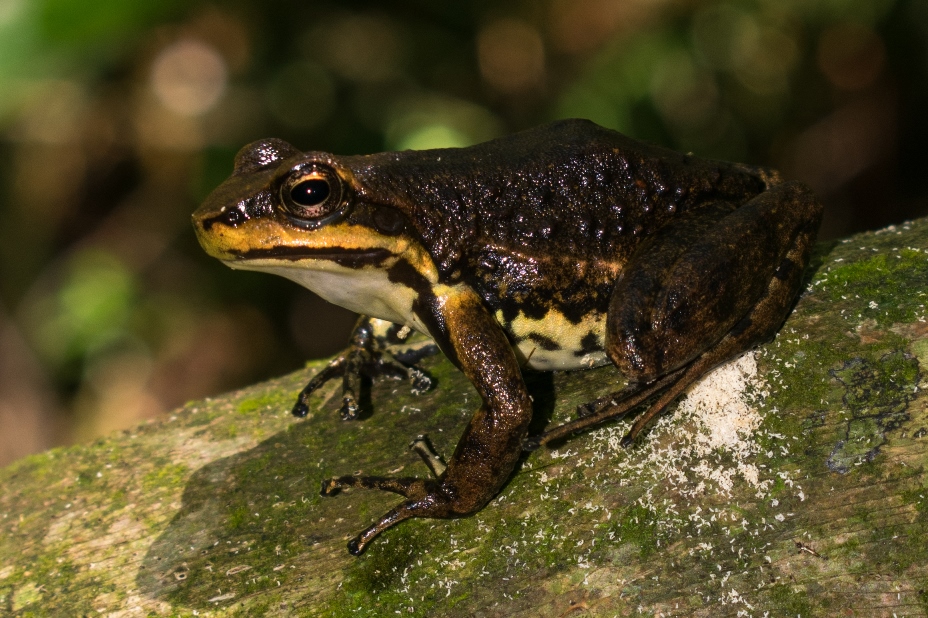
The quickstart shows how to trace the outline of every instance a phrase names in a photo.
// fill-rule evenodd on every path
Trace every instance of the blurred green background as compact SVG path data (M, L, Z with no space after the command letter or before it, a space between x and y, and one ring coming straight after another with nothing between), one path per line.
M352 154L384 150L466 145L562 117L585 117L634 136L700 155L770 165L811 185L828 205L822 237L835 237L928 214L928 167L924 147L928 131L928 3L923 0L759 0L726 2L667 0L572 0L431 2L426 0L230 2L219 4L185 0L0 0L0 464L49 446L84 440L158 416L186 401L299 368L306 358L327 355L342 347L354 317L286 281L262 274L230 271L200 252L188 219L200 200L229 173L236 149L258 137L281 136L301 148Z

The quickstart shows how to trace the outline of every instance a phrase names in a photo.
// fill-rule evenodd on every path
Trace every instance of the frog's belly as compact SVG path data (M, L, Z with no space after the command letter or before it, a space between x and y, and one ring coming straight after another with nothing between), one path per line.
M529 318L521 314L510 322L504 322L501 310L496 317L508 334L521 366L544 371L586 369L610 363L605 351L605 314L595 313L574 324L558 311L552 309L542 319Z

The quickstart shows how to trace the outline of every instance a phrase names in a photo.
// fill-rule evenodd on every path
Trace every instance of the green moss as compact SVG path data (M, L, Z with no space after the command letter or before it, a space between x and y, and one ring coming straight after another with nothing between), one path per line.
M264 616L269 614L275 605L279 605L279 600L276 604L273 599L268 597L268 595L263 595L260 597L253 597L248 604L240 603L229 615L233 617L252 618L256 616Z
M128 494L124 488L116 488L109 492L104 514L109 514L124 509L128 504Z
M916 359L901 351L897 350L880 356L878 363L871 363L860 357L851 359L838 368L830 372L845 386L844 402L853 410L865 410L882 409L895 410L903 407L914 397L914 390L919 378L919 366Z
M835 387L827 370L831 366L844 360L844 354L823 343L792 337L790 333L782 332L775 341L762 350L761 362L771 395L766 402L765 427L772 433L791 433L795 420L779 411L798 408L807 408L811 402L824 408L840 396L840 390Z
M928 488L922 487L905 491L900 494L905 503L910 504L914 507L917 514L917 522L923 527L928 528ZM922 482L926 480L923 475L919 475Z
M142 477L142 487L144 491L153 491L157 489L168 488L176 488L181 486L187 478L189 474L189 468L183 464L163 463Z
M820 280L834 303L853 298L862 300L861 317L874 319L880 326L887 326L894 323L915 321L916 317L925 315L926 296L913 291L928 289L928 256L921 251L906 248L887 252L882 252L862 260L839 264L830 268Z
M21 611L31 605L38 605L43 601L42 587L32 582L30 582L14 589L11 600L11 609L15 612Z
M296 399L296 394L286 390L281 390L277 391L272 391L262 395L240 401L237 406L236 409L239 414L250 414L259 411L275 410L291 406Z
M238 506L229 513L227 520L227 527L232 530L236 530L242 527L248 521L249 511L246 506Z
M612 528L616 535L618 540L634 543L638 549L639 558L643 560L647 558L659 548L659 538L655 514L648 509L635 503L617 515L617 519Z
M58 552L33 554L27 557L24 567L5 582L11 585L9 589L13 610L20 616L32 615L43 616L48 615L49 604L80 590L86 585L93 585L103 593L113 586L102 586L95 577L90 577L70 561L64 558ZM68 615L90 615L93 611L91 598L85 598L68 606L74 610Z
M792 586L785 584L777 583L770 587L768 593L773 605L774 609L770 614L780 616L795 616L804 618L812 615L812 606L809 601L806 591L802 590L796 590Z
M215 431L214 436L218 439L224 439L231 440L237 438L239 435L239 430L238 426L230 422L221 424Z
M350 566L344 585L345 592L356 597L360 595L382 595L398 588L404 574L415 562L420 549L426 547L419 533L422 527L422 522L409 522L392 530L388 538L379 539L387 542L380 546L372 546L363 558Z

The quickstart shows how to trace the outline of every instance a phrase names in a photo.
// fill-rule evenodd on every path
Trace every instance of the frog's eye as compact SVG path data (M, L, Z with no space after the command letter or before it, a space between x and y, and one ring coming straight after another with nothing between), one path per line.
M324 203L331 193L328 180L313 178L312 179L302 180L292 187L290 191L290 197L293 202L298 205L305 208L314 208Z
M340 179L332 170L319 166L295 170L281 187L281 199L287 214L294 223L305 228L314 229L343 216L347 207L347 202L343 198L342 184Z

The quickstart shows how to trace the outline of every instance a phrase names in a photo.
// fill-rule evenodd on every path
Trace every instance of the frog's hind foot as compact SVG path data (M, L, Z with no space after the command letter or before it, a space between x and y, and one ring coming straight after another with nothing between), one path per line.
M648 385L634 382L629 382L622 390L614 392L610 394L577 406L576 411L576 415L577 419L583 419L591 417L600 417L606 410L619 406L638 393ZM626 406L625 413L631 409ZM610 413L610 418L615 416Z
M348 551L355 556L360 555L374 538L385 530L406 519L417 517L428 517L445 518L459 516L454 507L455 499L439 479L423 479L412 477L395 478L371 476L344 476L323 480L321 490L321 496L334 496L344 489L350 488L373 489L391 492L403 496L406 500L389 511L375 523L353 538L348 544Z
M294 416L305 417L309 411L308 398L332 378L342 377L342 403L340 407L340 415L343 420L357 420L362 412L360 401L363 378L385 377L390 379L407 380L413 393L418 395L432 389L433 379L426 372L415 366L418 361L437 352L437 347L433 344L405 350L395 356L386 350L387 346L405 339L405 335L397 336L403 330L395 324L362 316L356 325L348 348L329 362L327 366L314 376L299 394L292 410Z
M342 488L355 487L388 491L399 494L407 498L404 502L391 509L375 523L353 538L348 544L348 551L355 556L362 554L369 543L382 532L404 520L415 517L423 517L446 518L455 516L451 506L452 500L445 496L439 484L435 481L410 478L393 479L378 477L342 477L323 481L322 496L332 496Z
M432 481L411 477L403 477L397 478L373 476L343 476L324 480L319 494L326 497L337 495L342 489L355 488L387 491L401 495L409 499L420 499L430 492L428 486Z
M523 444L524 450L534 450L544 445L564 439L572 435L610 420L622 418L660 391L666 388L679 378L683 370L679 370L649 384L632 384L622 390L577 407L577 419L560 425L537 436L527 438ZM622 446L628 446L635 437L631 433L622 439ZM653 405L645 414L649 419L660 412L662 408L652 413Z

